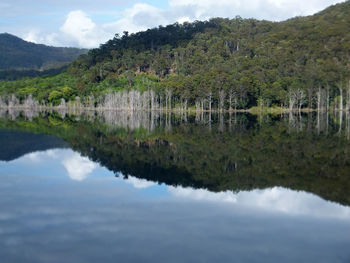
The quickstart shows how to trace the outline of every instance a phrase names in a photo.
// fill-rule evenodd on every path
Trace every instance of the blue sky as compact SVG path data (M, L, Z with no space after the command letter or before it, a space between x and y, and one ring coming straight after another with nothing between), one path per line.
M161 25L177 22L204 20L214 17L227 17L231 18L239 15L245 18L250 17L278 21L301 15L311 15L331 5L343 1L335 0L241 0L167 0L163 1L139 0L124 1L120 0L101 0L97 1L79 0L37 0L33 1L23 0L0 0L0 32L9 32L32 42L56 46L71 46L93 48L113 37L115 33L120 33L124 31L135 32Z
M294 191L279 187L236 192L211 192L205 189L197 189L162 185L131 176L127 179L115 178L114 173L74 151L70 149L51 149L49 150L30 153L10 162L0 161L0 248L1 262L116 262L120 261L127 262L231 262L233 259L238 262L259 262L263 259L270 262L348 262L350 241L349 229L350 221L350 208L336 203L329 202L315 195L301 191Z

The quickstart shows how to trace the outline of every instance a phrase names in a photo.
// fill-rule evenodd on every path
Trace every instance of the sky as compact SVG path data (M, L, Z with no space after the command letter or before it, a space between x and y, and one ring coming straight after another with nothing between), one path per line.
M264 259L269 262L349 262L350 230L350 207L330 202L310 193L277 187L260 190L234 192L228 191L215 193L207 190L161 185L131 176L127 180L120 176L116 178L114 173L74 151L70 149L53 149L28 154L9 162L0 161L0 248L1 262L85 262L115 262L119 259L124 262L233 262L260 262Z
M215 17L224 17L233 18L238 15L244 18L252 18L279 21L298 16L311 15L335 3L344 2L337 0L216 0L124 0L101 0L97 1L83 0L0 0L0 32L11 33L31 42L55 46L65 46L89 48L94 48L114 37L116 33L121 34L124 30L132 33L163 25L177 22L182 23L186 21L205 20Z

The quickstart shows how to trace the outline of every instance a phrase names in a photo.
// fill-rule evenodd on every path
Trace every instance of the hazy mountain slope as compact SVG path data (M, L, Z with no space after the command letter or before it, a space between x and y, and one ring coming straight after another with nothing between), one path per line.
M7 33L0 34L0 70L9 69L40 69L57 68L77 58L81 54L87 52L84 49L72 48L52 47L25 41L17 37Z

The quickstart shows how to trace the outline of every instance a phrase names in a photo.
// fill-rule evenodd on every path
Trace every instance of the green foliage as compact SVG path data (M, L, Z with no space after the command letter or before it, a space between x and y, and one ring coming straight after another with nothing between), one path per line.
M66 86L62 88L62 94L63 98L67 101L73 98L75 93L73 89L67 86Z
M307 17L299 17L278 23L239 18L227 19L215 18L210 21L168 25L133 34L126 33L122 36L117 35L97 49L92 50L71 63L68 72L57 77L36 79L36 86L28 79L18 82L0 82L0 93L5 94L16 93L24 87L47 87L35 93L36 98L47 100L47 92L53 89L60 91L62 84L58 84L53 80L66 78L69 84L63 83L74 89L74 94L82 98L92 95L97 97L110 91L119 91L132 88L142 91L153 89L159 94L165 95L165 90L172 89L172 101L176 104L186 100L189 106L193 106L199 101L207 107L217 108L219 101L219 93L225 94L224 108L246 108L258 105L285 107L290 103L291 91L297 90L306 96L305 102L298 100L302 105L311 108L316 107L316 97L320 87L322 91L322 100L326 101L325 95L327 90L331 103L339 94L339 83L347 88L346 81L350 79L350 32L350 1L330 7L315 15Z
M64 96L62 92L56 90L52 90L54 91L51 91L48 97L48 101L54 104L55 105L59 104L59 103L63 97Z

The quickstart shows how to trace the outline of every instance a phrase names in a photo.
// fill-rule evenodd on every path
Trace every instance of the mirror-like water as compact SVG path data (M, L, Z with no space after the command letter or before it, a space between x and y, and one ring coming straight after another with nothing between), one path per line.
M1 262L242 262L349 262L350 258L350 148L348 116L316 114L297 116L255 116L243 114L223 115L194 115L180 114L106 112L68 113L3 112L0 121L0 250Z

